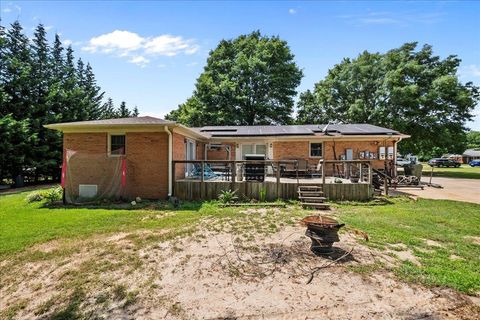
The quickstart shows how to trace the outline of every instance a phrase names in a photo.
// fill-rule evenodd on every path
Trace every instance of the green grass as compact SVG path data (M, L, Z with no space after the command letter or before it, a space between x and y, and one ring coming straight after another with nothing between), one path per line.
M177 210L167 208L160 211L143 208L133 210L125 209L118 210L108 206L101 208L93 208L63 207L49 208L44 206L44 202L26 203L25 198L29 192L23 192L18 194L0 195L0 257L18 252L37 243L41 243L51 240L63 238L83 238L94 234L156 228L179 229L184 226L192 225L205 216L222 214L222 216L234 214L235 209L227 208L218 211L216 205L208 202L202 203L189 203ZM150 206L151 203L141 203L145 206ZM163 202L158 206L166 206ZM129 204L124 206L130 208ZM159 215L166 215L160 218Z
M250 238L256 234L268 234L276 232L280 227L296 223L301 217L315 212L301 210L296 204L283 209L267 208L266 214L239 214L246 208L227 207L221 208L214 202L186 203L176 211L164 202L143 202L133 210L131 205L106 205L102 207L61 207L49 208L44 206L44 202L26 203L25 198L29 192L8 195L0 195L0 259L20 256L28 247L55 239L62 240L88 238L96 234L142 230L169 230L168 235L157 233L148 236L130 235L129 239L141 248L150 243L170 239L172 235L184 236L200 225L212 231L234 232L240 237ZM374 201L367 203L336 203L338 218L349 227L357 228L368 233L371 240L367 244L377 248L389 249L389 244L405 244L417 258L420 265L402 261L394 270L398 276L405 280L428 285L450 287L465 293L475 294L480 292L480 245L474 242L472 237L480 237L480 205L453 201L419 199L415 201L405 198L396 198L389 201ZM62 253L57 251L49 252L34 250L26 256L29 261L52 259ZM102 272L113 266L89 264L85 272ZM76 300L72 298L71 308L64 312L75 312ZM426 239L437 241L441 246L427 245ZM352 267L353 271L367 271L362 266ZM72 253L64 252L65 258ZM131 260L133 269L136 262Z
M400 277L410 281L423 283L427 285L435 285L451 287L463 292L472 294L480 292L480 245L474 243L471 237L480 237L480 205L454 201L421 199L414 201L402 198L392 200L393 204L357 206L345 205L340 208L340 219L349 226L360 229L368 233L370 238L369 245L387 249L389 244L405 244L419 260L420 266L406 261L394 270ZM437 241L440 246L428 245L426 239Z
M444 177L455 178L476 179L480 179L480 167L471 167L467 164L463 164L458 168L439 168L435 167L433 170L433 177ZM432 168L426 163L422 163L423 167L423 177L429 177L431 173Z

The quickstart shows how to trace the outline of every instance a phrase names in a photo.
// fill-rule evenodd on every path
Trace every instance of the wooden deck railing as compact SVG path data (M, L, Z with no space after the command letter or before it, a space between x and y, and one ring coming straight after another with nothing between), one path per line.
M334 178L339 177L352 180L353 178L363 185L372 183L372 168L370 160L320 160L316 165L305 168L299 168L299 162L304 160L297 160L174 160L172 167L173 188L172 193L175 194L177 175L181 176L180 180L200 183L200 190L204 190L204 184L213 182L206 178L206 169L212 171L211 167L220 166L219 170L224 170L221 176L223 184L228 183L231 190L235 190L238 185L246 182L245 180L237 181L237 168L241 168L242 175L245 165L263 165L265 169L265 177L275 177L275 182L270 180L268 183L269 188L275 186L277 197L284 191L280 186L287 184L292 184L292 182L282 182L282 179L290 179L298 185L301 178L303 183L310 183L321 184L325 186L327 177L331 177L328 182L334 182ZM192 179L188 177L189 172L185 169L188 164L198 165L197 169L200 173L197 179ZM310 178L321 178L321 182L309 182ZM178 165L182 165L182 170L177 172ZM289 177L281 176L288 172ZM220 182L217 178L215 182Z

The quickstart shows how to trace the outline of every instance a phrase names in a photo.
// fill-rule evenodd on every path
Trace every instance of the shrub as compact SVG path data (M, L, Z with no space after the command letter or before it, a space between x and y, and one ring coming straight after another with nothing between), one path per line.
M220 202L225 204L232 203L238 200L238 196L236 195L236 191L238 190L231 191L233 190L222 190L219 195L218 198L218 199Z
M39 192L34 192L27 195L25 200L29 203L34 202L38 202L44 199L43 195Z
M52 204L62 199L63 191L61 187L56 187L58 188L53 188L44 193L43 197L48 201L48 203Z

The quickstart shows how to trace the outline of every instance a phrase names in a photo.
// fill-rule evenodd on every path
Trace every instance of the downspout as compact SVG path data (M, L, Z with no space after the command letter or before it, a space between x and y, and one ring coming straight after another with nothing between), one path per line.
M172 197L172 169L173 163L172 165L173 157L173 138L172 133L169 129L168 126L165 126L165 131L167 132L168 136L168 186L168 197Z

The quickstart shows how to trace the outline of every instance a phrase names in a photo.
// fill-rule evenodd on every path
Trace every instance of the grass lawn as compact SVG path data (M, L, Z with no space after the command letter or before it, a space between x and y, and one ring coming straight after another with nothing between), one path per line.
M470 179L480 179L480 167L472 167L467 164L463 164L458 168L439 168L435 167L433 170L433 176L436 177L463 178ZM429 177L431 173L432 168L426 163L422 163L423 167L423 177Z
M341 219L348 225L356 227L368 233L370 237L369 245L385 249L397 244L404 244L419 259L419 265L409 262L403 262L395 271L400 277L415 282L419 282L429 285L437 285L450 287L466 293L480 293L480 205L453 201L420 199L416 202L406 198L392 199L393 204L377 206L359 205L341 207Z
M368 233L370 237L369 245L386 250L395 244L403 244L419 259L419 264L404 262L394 269L397 275L404 279L429 285L447 286L463 292L472 294L480 292L480 205L459 202L421 199L417 201L399 197L386 204L376 202L335 204L337 217L349 226L360 229ZM240 227L243 222L257 219L259 227L263 226L273 233L283 225L283 221L269 219L269 215L251 215L239 213L242 209L233 207L221 208L213 202L197 203L187 203L179 209L175 210L164 203L142 203L143 208L130 209L131 205L124 205L125 209L116 209L107 206L103 208L80 208L76 207L62 208L47 208L41 203L28 203L24 200L28 192L9 195L0 195L0 259L13 259L23 253L32 245L42 243L55 239L67 239L86 238L97 234L145 229L155 230L164 229L172 230L180 234L188 234L204 217L221 226L222 218L235 219ZM287 223L314 212L302 210L296 204L280 210Z
M234 213L234 209L224 209L220 211L210 203L188 203L179 210L173 211L168 203L141 204L134 209L131 205L125 205L125 209L113 208L113 205L102 208L92 208L64 207L47 208L43 202L26 203L25 198L29 191L16 194L6 195L0 195L0 258L21 251L34 244L62 238L84 238L94 234L156 228L172 229L192 225L200 219L208 215L228 215ZM163 213L166 217L162 219L153 218ZM142 204L149 207L142 208Z

